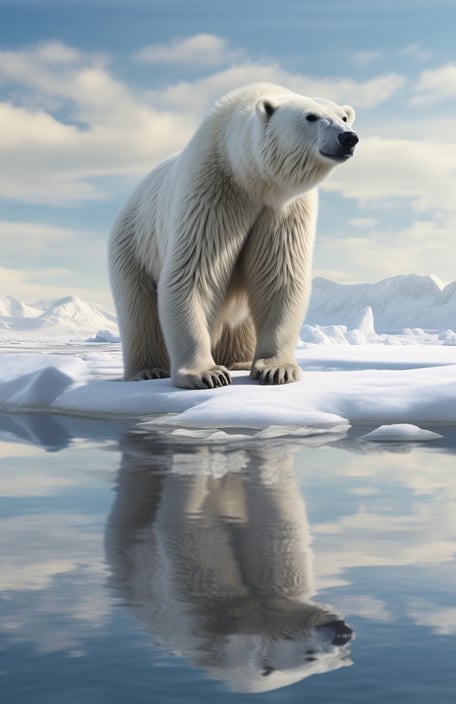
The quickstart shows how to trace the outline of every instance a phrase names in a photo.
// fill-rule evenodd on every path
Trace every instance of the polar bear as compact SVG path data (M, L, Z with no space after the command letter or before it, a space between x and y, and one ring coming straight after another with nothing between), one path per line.
M137 188L114 223L109 246L109 270L123 348L125 380L171 377L173 385L185 388L214 388L231 383L229 369L249 369L252 377L265 384L280 384L298 380L301 372L295 360L295 350L310 295L312 254L318 206L317 186L334 168L351 157L359 138L351 128L355 115L352 106L340 106L326 99L305 97L275 84L252 84L233 91L216 103L183 151L160 163Z

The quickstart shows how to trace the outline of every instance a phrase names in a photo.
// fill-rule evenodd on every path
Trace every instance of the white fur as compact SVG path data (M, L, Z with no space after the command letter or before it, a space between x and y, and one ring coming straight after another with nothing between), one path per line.
M118 217L111 236L109 259L111 283L118 316L124 354L125 378L154 378L171 374L174 385L198 389L230 383L228 368L251 368L251 375L264 383L282 383L296 380L301 376L294 357L299 328L305 314L310 291L312 253L318 206L317 186L344 156L338 135L349 133L354 117L354 109L325 100L306 98L275 85L249 85L225 96L204 120L185 149L156 167L139 186Z

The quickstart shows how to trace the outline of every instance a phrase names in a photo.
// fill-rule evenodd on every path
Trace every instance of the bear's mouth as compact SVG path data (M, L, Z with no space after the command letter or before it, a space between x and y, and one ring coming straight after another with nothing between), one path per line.
M342 153L330 154L322 151L318 152L324 157L338 163L342 163L346 161L353 156L355 150L351 149Z

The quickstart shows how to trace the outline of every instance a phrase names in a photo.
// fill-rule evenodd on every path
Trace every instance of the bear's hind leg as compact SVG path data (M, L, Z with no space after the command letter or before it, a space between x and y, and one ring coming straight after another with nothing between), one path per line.
M119 280L115 291L118 312L119 326L123 352L124 366L124 379L128 381L165 378L170 376L170 364L158 316L157 299L157 293L154 281L143 271L139 276L136 272L134 284L126 285L129 279L124 279L123 286L119 286Z

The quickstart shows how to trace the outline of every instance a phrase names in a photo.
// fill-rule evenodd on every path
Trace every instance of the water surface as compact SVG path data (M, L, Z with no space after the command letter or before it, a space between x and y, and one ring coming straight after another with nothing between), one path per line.
M395 702L419 704L452 700L456 689L456 607L454 598L456 583L456 480L453 430L442 429L443 439L434 443L380 446L360 440L361 428L342 438L253 440L220 445L129 431L126 425L39 415L19 416L0 415L0 428L9 441L0 443L0 697L5 704L112 703L275 702Z

